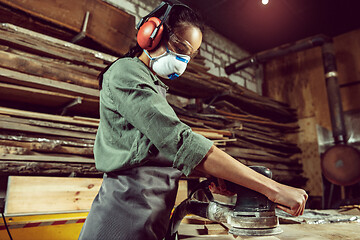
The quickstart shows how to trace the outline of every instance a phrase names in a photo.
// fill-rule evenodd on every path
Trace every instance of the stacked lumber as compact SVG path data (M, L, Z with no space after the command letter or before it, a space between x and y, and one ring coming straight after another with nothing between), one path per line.
M70 174L80 176L99 176L102 174L96 170L94 165L93 148L97 130L99 119L76 116L61 116L0 107L0 172L4 174L9 174L56 175L61 176ZM215 145L224 145L228 141L234 141L226 136L231 136L230 131L212 130L208 130L200 128L193 128L193 131L213 140Z
M10 175L50 175L67 176L70 174L82 176L86 175L95 176L99 176L99 172L95 169L93 155L93 146L98 123L86 118L53 115L0 107L0 173Z
M246 165L261 165L270 168L274 174L274 179L289 184L300 186L307 180L301 176L302 170L300 155L301 151L297 145L288 140L288 135L297 133L299 130L297 123L279 123L259 116L239 114L217 109L208 110L203 113L198 113L186 111L178 106L173 106L180 119L192 127L202 127L206 129L219 129L228 131L232 135L227 135L231 138L222 149L235 158Z
M62 176L70 174L80 176L98 176L101 174L95 169L92 150L99 120L99 96L97 76L103 68L116 59L116 57L37 33L9 24L0 24L0 129L1 133L0 144L0 173L4 174L53 175ZM295 185L302 185L305 179L301 176L302 167L298 158L299 148L287 139L287 135L298 131L294 110L286 105L258 95L222 77L217 77L208 73L202 58L198 57L190 63L187 72L177 81L165 81L170 87L170 94L199 100L201 107L195 111L190 110L190 106L182 106L169 99L170 103L181 120L187 124L196 132L210 139L219 147L246 165L263 165L269 167L277 180Z
M189 98L199 98L204 99L211 103L212 105L222 109L226 109L237 113L254 115L270 119L277 122L288 123L297 121L296 111L284 103L262 96L243 87L227 78L215 76L207 72L209 68L205 67L204 59L200 56L190 63L186 72L185 72L178 81L164 80L164 81L170 88L170 93Z

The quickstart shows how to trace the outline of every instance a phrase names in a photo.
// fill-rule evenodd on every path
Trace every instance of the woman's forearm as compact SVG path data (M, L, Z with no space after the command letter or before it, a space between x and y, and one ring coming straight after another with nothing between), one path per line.
M227 180L251 189L261 193L267 196L272 195L276 191L276 187L277 183L264 175L260 174L236 160L226 153L214 146L213 146L209 152L200 164L196 168L196 170L212 175L212 176Z

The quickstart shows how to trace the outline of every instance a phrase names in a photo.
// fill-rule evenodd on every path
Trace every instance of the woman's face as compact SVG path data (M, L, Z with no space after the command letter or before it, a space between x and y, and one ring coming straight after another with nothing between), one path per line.
M172 51L176 53L183 54L187 55L191 57L194 57L198 51L202 41L202 33L199 28L188 24L183 24L182 26L175 28L173 32L171 33L168 41L161 41L160 46L156 49L150 53L153 58L159 56L165 52L167 47Z

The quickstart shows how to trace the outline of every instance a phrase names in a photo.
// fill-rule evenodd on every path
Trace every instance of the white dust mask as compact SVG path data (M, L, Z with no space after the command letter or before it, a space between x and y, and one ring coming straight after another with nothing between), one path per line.
M166 47L166 52L157 57L152 58L146 50L144 50L144 51L149 58L150 60L150 67L156 74L160 76L171 80L175 79L184 73L185 69L186 71L187 64L190 60L190 56L176 53L171 51Z

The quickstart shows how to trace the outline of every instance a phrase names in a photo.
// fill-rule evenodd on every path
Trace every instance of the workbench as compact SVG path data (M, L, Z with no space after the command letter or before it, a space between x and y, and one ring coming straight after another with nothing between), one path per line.
M240 236L236 238L236 240L240 240L244 239L249 240L313 240L339 240L337 239L346 240L360 240L360 223L342 223L320 224L281 224L280 226L283 230L282 234L271 236L258 236L248 237ZM180 239L193 240L201 239L224 240L234 240L235 238L231 234L209 235L205 234L204 225L201 225L184 223L180 225L179 229Z
M199 239L228 240L240 240L244 239L249 240L295 240L299 239L304 240L326 240L324 239L333 240L360 240L360 209L345 210L305 210L304 216L294 217L281 211L277 211L277 216L279 217L280 227L283 231L281 234L270 236L238 236L236 239L232 234L228 234L227 231L231 226L225 223L217 223L204 219L200 219L196 216L186 216L183 220L178 230L180 239L192 240Z

